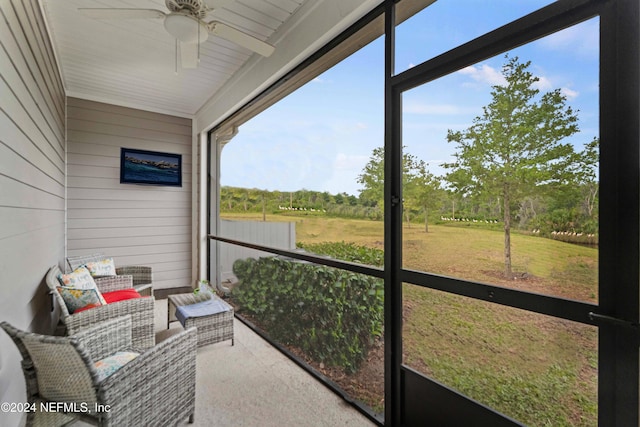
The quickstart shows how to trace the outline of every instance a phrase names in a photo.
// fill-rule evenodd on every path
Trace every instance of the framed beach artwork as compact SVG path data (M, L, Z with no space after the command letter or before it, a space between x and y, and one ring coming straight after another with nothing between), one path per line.
M182 154L167 153L135 149L121 148L120 182L124 183L143 184L165 186L182 186Z

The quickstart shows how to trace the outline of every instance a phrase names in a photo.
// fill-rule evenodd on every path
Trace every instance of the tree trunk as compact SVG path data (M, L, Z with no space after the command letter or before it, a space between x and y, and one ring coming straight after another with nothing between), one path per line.
M429 232L428 227L428 208L426 204L425 204L424 208L425 218L425 233L427 233Z
M510 213L509 198L506 190L503 198L504 206L504 255L505 269L504 273L506 278L511 279L512 277L511 251L510 232Z
M266 222L266 200L264 196L263 195L262 202L262 214L263 222Z
M408 225L408 228L411 228L410 218L408 210L405 210L405 214Z
M595 203L599 187L596 185L589 190L589 194L587 197L587 202L588 214L591 219L593 216L593 212L595 207Z

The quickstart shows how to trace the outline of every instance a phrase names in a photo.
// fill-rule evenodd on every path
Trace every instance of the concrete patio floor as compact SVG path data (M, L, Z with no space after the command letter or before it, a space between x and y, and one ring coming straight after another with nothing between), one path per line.
M198 348L197 361L196 412L194 424L188 424L186 419L180 426L254 426L259 427L280 426L363 426L370 427L376 425L363 415L264 340L236 318L234 322L235 346L228 341ZM158 340L180 328L179 322L171 322L171 329L167 332L167 299L156 301L155 322Z

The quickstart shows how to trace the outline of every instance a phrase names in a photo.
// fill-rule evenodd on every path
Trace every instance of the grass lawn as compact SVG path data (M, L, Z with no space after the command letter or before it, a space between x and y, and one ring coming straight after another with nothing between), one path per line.
M597 330L592 327L471 299L405 284L404 293L405 310L403 331L404 363L447 385L528 425L537 426L597 426L596 398L597 392Z
M451 387L529 426L597 426L597 329L589 326L411 285L404 284L404 324L403 329L404 363ZM597 302L597 250L529 235L512 234L513 271L521 273L520 280L506 280L501 274L503 267L503 232L499 228L488 229L472 224L431 225L429 234L418 224L403 229L403 263L406 268L589 302ZM383 249L383 226L381 222L312 216L269 215L267 221L296 221L297 241L307 243L345 241L376 248ZM248 215L224 214L224 218L262 220L261 214Z

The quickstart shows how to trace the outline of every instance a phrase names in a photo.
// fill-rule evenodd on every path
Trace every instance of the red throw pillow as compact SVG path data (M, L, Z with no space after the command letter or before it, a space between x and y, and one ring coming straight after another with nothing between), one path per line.
M130 299L139 298L142 296L134 289L131 288L129 289L120 290L116 291L108 292L102 294L107 303L107 304Z
M120 301L137 298L141 298L141 296L136 290L131 288L132 289L127 289L115 291L104 293L102 295L106 302L108 304ZM95 307L103 305L101 304L90 304L86 306L75 310L74 313L76 313Z

